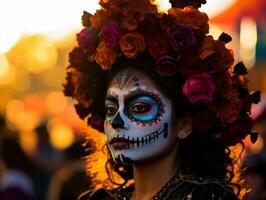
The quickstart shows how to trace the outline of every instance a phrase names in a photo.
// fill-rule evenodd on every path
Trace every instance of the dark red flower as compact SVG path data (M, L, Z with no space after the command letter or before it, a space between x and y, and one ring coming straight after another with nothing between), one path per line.
M67 72L66 80L64 84L63 85L63 92L65 96L69 96L72 97L74 93L74 86L71 80L72 78L72 74L71 72Z
M163 56L162 58L157 61L155 69L158 74L162 77L174 77L172 76L176 75L177 69L177 64L176 59L170 56Z
M219 139L220 139L228 146L237 144L239 142L248 135L250 134L253 122L250 116L246 115L244 115L236 121L226 126L224 132L221 134Z
M86 65L88 63L87 56L87 55L84 49L79 47L75 47L69 54L69 61L72 67L73 66L75 68L79 69Z
M184 50L197 44L197 40L195 36L194 32L191 27L185 25L179 24L175 24L175 25L169 28L168 31L167 31L170 38L170 43L175 52L180 52Z
M119 43L119 42L122 32L119 26L115 21L111 20L109 20L102 30L101 34L102 34L103 39L110 48L117 48Z
M155 37L148 40L148 51L151 56L156 60L157 60L166 55L168 51L169 47L169 42L162 37Z
M89 55L93 53L97 45L98 41L96 30L93 29L95 28L89 27L85 27L81 32L77 34L77 41L80 47L84 48Z
M182 54L181 58L178 63L178 65L180 68L180 72L181 72L183 76L188 78L195 75L204 73L209 72L211 68L206 63L205 61L200 58L197 52L189 49L189 51L182 52Z

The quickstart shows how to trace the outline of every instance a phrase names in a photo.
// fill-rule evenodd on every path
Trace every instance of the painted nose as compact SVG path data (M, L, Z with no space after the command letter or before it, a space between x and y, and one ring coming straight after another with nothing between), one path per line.
M114 118L111 124L114 129L123 128L124 128L124 122L120 115L120 113L117 113L117 114Z

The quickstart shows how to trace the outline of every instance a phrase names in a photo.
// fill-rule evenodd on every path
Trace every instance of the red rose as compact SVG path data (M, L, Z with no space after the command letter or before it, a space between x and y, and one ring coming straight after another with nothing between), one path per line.
M177 66L176 59L175 59L172 57L168 56L164 56L159 60L157 61L155 71L162 77L172 77L176 74L177 70Z
M151 56L156 60L157 60L166 55L168 51L169 47L169 45L168 41L163 39L163 38L156 37L154 38L150 38L152 39L148 40L148 51Z
M98 41L97 36L97 34L95 30L91 27L85 27L81 32L77 34L77 41L80 47L84 48L86 51L86 53L91 54L93 53L96 47Z
M180 72L181 72L183 76L188 78L194 76L198 74L206 73L210 71L210 67L199 57L197 52L193 51L186 51L185 53L184 51L178 64L180 67Z

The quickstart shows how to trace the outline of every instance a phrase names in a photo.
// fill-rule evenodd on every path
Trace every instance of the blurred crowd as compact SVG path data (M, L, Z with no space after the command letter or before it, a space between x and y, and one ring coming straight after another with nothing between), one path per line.
M38 144L34 153L30 154L25 151L20 144L19 139L17 134L7 129L4 118L2 116L0 119L0 200L72 200L77 199L78 196L90 188L90 179L86 176L85 155L85 148L88 149L88 146L84 147L84 141L78 140L69 147L61 151L54 149L49 140L49 135L45 124L39 126L35 130L38 136Z

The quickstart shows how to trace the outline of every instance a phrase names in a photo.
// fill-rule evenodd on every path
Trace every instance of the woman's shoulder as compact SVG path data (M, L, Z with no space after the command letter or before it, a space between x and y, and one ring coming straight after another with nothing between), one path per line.
M197 176L187 175L188 176L183 176L178 178L170 184L164 189L166 190L161 192L165 194L164 195L162 194L161 198L157 198L160 199L175 199L177 200L182 199L186 196L188 200L203 200L201 199L208 200L236 200L238 199L231 188L220 181L218 179L206 177L201 177Z

